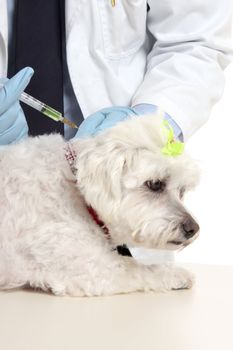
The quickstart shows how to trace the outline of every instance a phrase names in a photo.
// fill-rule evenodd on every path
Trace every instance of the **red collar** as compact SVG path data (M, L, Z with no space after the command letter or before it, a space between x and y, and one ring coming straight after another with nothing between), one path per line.
M77 175L77 171L76 164L77 155L75 151L72 146L72 144L68 142L65 146L64 148L65 150L65 157L69 165L71 170L75 177ZM101 227L107 239L111 239L110 234L108 228L105 226L104 222L100 220L97 213L96 212L91 206L87 206L88 211L97 225Z
M106 238L109 239L111 238L110 233L108 229L102 220L99 219L98 215L94 209L90 206L87 206L88 211L92 217L93 219L96 223L103 231Z
M74 176L78 175L77 174L76 162L77 156L75 150L73 148L71 143L69 142L68 141L65 145L64 149L65 151L65 157L67 161Z

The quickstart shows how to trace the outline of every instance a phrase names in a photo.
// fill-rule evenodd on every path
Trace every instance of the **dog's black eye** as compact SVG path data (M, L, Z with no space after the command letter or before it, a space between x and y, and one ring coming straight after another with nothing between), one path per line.
M145 182L146 186L151 190L155 192L160 192L160 193L164 191L166 185L165 182L164 182L160 180L155 181L149 180Z

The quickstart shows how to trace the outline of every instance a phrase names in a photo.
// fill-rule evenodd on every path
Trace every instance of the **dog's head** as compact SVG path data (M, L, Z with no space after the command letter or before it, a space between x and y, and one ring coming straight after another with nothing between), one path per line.
M153 248L174 250L187 245L193 241L198 235L199 227L195 220L185 208L182 200L185 192L193 188L196 184L199 177L199 173L196 163L184 153L177 156L164 155L161 151L166 141L161 119L156 116L145 116L125 121L93 138L83 140L78 142L78 185L88 205L92 206L109 229L115 245L125 243L131 246L141 246Z

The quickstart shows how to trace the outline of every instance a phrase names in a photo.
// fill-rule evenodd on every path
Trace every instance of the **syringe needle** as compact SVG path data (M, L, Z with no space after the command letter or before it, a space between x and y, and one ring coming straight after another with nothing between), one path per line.
M61 120L62 122L68 125L72 128L74 128L78 129L78 126L74 123L67 119L68 118L63 117L63 120Z

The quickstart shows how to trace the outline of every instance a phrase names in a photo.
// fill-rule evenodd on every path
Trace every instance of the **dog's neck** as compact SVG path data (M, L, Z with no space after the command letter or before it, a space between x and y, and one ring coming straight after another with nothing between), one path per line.
M67 142L65 145L64 149L65 153L65 157L68 163L71 170L71 171L75 177L77 176L77 172L76 163L77 155L75 150L70 142Z
M75 176L77 182L77 171L78 173L77 164L77 154L71 142L67 142L65 145L64 149L65 151L65 157L74 176ZM109 239L111 238L109 230L104 223L99 217L97 213L92 207L87 205L87 208L89 213L98 226L102 229L106 238Z

